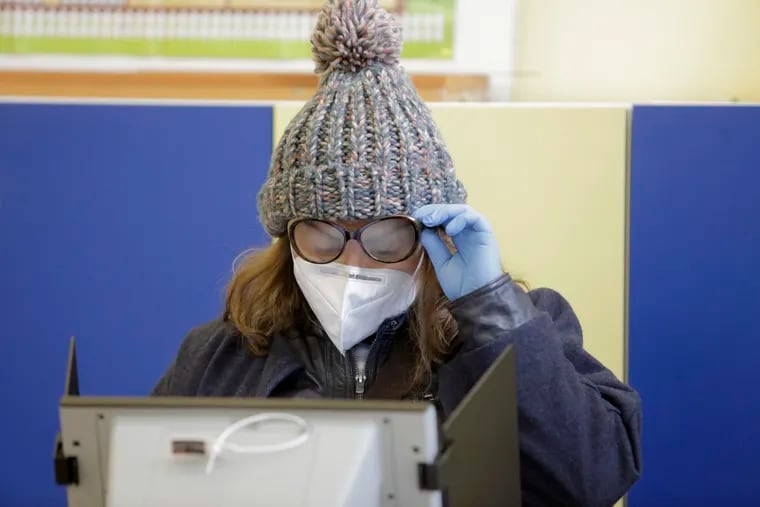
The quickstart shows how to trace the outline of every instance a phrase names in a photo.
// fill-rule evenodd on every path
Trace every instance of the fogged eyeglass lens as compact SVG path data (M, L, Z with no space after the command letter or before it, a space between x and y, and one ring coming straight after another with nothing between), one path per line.
M340 253L343 247L344 239L343 233L331 225L327 223L315 220L307 220L297 223L293 230L293 238L296 247L302 256L308 261L319 263L329 262L335 259Z
M366 252L376 259L387 263L398 262L408 257L417 246L417 236L414 224L408 220L400 218L389 218L373 223L362 232L361 242Z

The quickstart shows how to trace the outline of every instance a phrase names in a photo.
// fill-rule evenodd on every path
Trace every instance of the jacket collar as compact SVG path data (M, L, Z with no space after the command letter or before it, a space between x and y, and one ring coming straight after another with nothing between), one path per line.
M299 371L305 369L305 365L289 343L290 338L281 334L273 336L261 376L253 396L260 397L269 397L276 390L278 386L290 376ZM390 345L408 318L406 313L398 316L388 319L381 324L375 335L375 341L380 348L379 353L383 354L390 350ZM324 339L330 340L325 334Z

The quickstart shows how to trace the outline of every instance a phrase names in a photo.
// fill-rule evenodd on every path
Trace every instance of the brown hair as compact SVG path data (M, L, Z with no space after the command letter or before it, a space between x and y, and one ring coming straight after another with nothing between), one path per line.
M302 329L316 322L295 280L289 241L284 237L276 239L272 245L251 254L241 262L227 288L224 318L232 323L244 337L251 353L257 356L263 356L267 354L272 336L296 328ZM420 387L429 380L435 364L440 363L452 349L458 331L455 321L445 306L447 302L430 261L425 255L421 265L417 298L411 309L409 324L409 336L415 352L416 358L414 371L410 372L409 388Z

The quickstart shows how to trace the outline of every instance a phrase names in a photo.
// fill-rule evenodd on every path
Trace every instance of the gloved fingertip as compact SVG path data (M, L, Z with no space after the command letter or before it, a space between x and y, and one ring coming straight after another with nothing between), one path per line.
M415 216L419 215L420 216L427 214L434 209L435 206L430 204L426 204L421 206L412 212L412 215Z
M434 227L438 225L438 222L435 213L430 214L422 217L422 220L421 220L423 224L429 227Z
M457 235L461 232L464 227L465 222L461 216L459 216L450 221L447 225L445 229L447 234L452 237Z

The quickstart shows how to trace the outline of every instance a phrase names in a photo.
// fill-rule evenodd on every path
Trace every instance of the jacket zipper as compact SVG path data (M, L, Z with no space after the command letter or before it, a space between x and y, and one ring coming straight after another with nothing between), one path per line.
M361 355L364 359L360 361L357 354L357 348L353 348L348 351L349 361L354 384L354 395L356 399L363 399L367 385L367 381L371 378L375 378L373 368L369 365L374 364L369 359L376 353L377 338L371 345L362 349ZM398 326L398 321L392 320L389 325L394 332ZM375 336L380 337L387 333L386 328L381 328Z
M366 366L362 367L359 363L353 350L352 349L349 353L351 361L354 384L354 391L356 399L363 399L365 391L367 377L366 372Z

